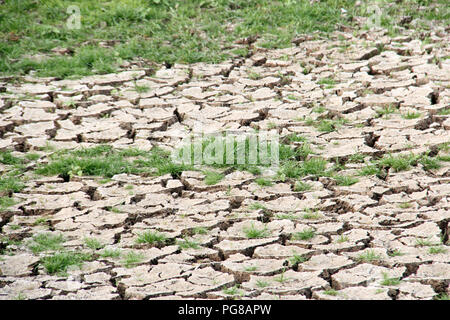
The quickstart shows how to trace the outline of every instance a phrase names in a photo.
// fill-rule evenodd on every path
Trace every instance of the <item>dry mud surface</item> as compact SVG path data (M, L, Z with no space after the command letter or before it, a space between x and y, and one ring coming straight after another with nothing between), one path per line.
M217 185L206 185L201 171L185 171L178 179L168 175L155 177L120 174L105 183L101 177L74 176L68 181L56 176L44 177L30 174L25 189L13 195L19 202L0 213L1 237L16 241L0 259L0 299L232 299L430 299L448 291L450 279L450 253L448 246L450 211L450 163L442 160L440 169L427 170L420 164L398 172L388 168L380 175L359 176L359 182L349 186L340 186L330 177L302 177L313 189L300 192L294 191L294 178L275 182L270 186L259 186L250 172L230 171ZM139 69L73 80L37 79L26 77L17 82L2 78L3 93L0 98L0 148L20 157L31 151L42 155L36 163L45 163L54 149L77 148L105 144L118 148L149 150L154 146L172 149L180 140L184 129L200 120L211 133L223 130L277 130L282 137L294 133L307 138L316 156L345 161L355 154L362 154L367 162L390 154L428 153L433 157L446 155L441 146L450 141L450 116L443 113L450 105L450 69L448 32L437 30L430 33L429 41L424 42L406 35L391 39L383 33L336 33L332 39L299 38L293 48L277 50L252 49L249 57L213 65L202 64L163 66L150 76L148 70ZM40 261L51 252L33 253L27 244L34 235L48 233L64 235L64 250L91 252L94 258L62 274L49 274ZM165 245L136 244L138 234L155 229L169 238ZM313 120L344 118L348 121L329 133L304 122L307 117ZM244 231L247 227L264 228L268 228L260 238L248 239ZM342 173L352 175L366 165L359 162L348 162ZM84 238L95 238L105 246L94 251L86 247ZM291 235L306 230L314 230L313 238L295 241ZM192 248L182 249L177 242L184 239L198 243ZM376 111L395 106L396 112L380 117ZM121 256L104 257L103 250L117 250ZM140 257L135 263L127 263L130 252ZM408 112L421 114L417 119L404 119ZM146 92L136 92L136 85L151 88ZM0 165L2 172L10 170L7 165ZM265 206L255 209L254 202Z

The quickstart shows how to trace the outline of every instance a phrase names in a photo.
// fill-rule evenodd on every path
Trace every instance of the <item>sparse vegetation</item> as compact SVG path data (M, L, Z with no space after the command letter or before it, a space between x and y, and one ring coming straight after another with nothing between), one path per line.
M146 231L140 234L139 234L136 240L136 243L141 244L153 244L151 245L158 244L164 244L168 240L167 236L163 234L156 231Z
M36 235L28 243L28 247L32 252L36 254L45 251L54 251L62 249L62 245L65 241L64 236L60 234L43 233Z
M302 240L304 241L309 240L315 237L315 230L313 229L308 229L298 232L292 234L291 239L294 240Z
M377 254L376 252L372 250L369 250L364 253L359 254L356 258L357 261L362 262L372 262L382 260L382 259L381 255Z
M144 255L140 253L137 253L133 251L131 251L127 253L123 256L122 264L127 268L130 268L134 267L140 263L144 260Z
M252 223L249 227L245 227L244 226L243 231L248 239L253 239L262 238L270 236L270 232L267 227L268 226L264 226L262 229L258 228Z
M84 261L89 261L92 259L92 255L80 252L59 252L49 256L47 256L41 259L42 264L48 273L52 275L57 273L61 275L65 275L69 267L74 266L80 267Z

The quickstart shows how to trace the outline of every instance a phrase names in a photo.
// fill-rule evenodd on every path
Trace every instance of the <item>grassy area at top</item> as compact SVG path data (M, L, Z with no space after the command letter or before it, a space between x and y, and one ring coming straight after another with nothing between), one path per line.
M243 56L247 54L245 45L236 48L235 41L249 36L259 36L259 45L269 48L279 48L291 46L291 41L296 35L316 31L327 33L332 31L340 24L348 25L353 23L352 16L370 16L373 12L367 9L372 3L363 1L362 5L355 7L355 0L330 0L311 3L307 0L119 0L100 1L80 0L6 0L0 2L0 73L19 75L34 70L38 76L54 76L64 78L113 72L125 61L140 57L154 62L172 64L176 62L183 63L206 62L217 63L231 56ZM401 2L381 1L379 5L383 10L381 25L392 27L401 15L407 14L417 18L448 22L449 12L445 0L415 0ZM70 29L67 24L72 13L67 10L72 5L76 5L80 10L81 29ZM69 50L66 55L58 55L50 50L60 47ZM432 3L439 3L436 11ZM416 10L421 5L424 10ZM342 9L348 11L344 15ZM383 4L389 2L389 7Z

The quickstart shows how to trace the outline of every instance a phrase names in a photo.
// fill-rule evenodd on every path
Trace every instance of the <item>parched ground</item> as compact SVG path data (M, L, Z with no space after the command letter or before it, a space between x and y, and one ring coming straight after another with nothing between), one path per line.
M382 32L336 32L331 40L310 36L296 39L294 48L271 50L254 48L249 40L250 55L246 58L214 65L198 64L162 67L155 72L137 67L121 73L87 77L77 80L34 79L26 76L19 81L3 78L0 108L2 195L0 258L0 299L176 299L183 298L232 299L428 299L448 297L450 278L450 252L448 246L450 211L449 115L450 93L449 30L434 29L425 42L406 35L391 39ZM83 169L75 166L65 175L37 175L35 170L55 160L49 157L60 150L108 145L116 149L150 150L155 146L172 149L196 120L212 132L227 130L277 130L294 148L309 144L312 151L298 165L311 158L322 158L336 174L311 174L295 175L262 170L261 175L237 170L222 170L224 178L206 183L204 171L185 170L180 174L116 174L109 178L84 175Z

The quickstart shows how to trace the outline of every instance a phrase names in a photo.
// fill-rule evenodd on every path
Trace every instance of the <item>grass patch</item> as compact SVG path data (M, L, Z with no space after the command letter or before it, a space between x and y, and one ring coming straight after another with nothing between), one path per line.
M1 191L9 193L19 192L24 189L25 185L21 182L19 178L15 176L4 176L0 177L0 193Z
M289 262L294 266L304 262L308 261L308 258L302 255L296 254L294 253L292 257L290 259L289 257Z
M14 165L21 164L23 163L23 159L13 156L11 152L9 151L0 151L0 162L1 164L10 165Z
M296 181L294 187L293 191L297 192L301 192L308 191L312 189L312 186L310 184L300 181Z
M441 293L433 298L435 299L433 300L443 300L447 301L450 300L450 296L446 293Z
M49 233L40 233L42 234L35 235L32 239L28 244L28 248L35 254L45 251L54 251L62 249L62 244L66 241L62 235L56 235Z
M342 235L341 234L337 240L337 243L344 243L349 241L349 240L348 236Z
M246 267L245 266L244 271L249 272L253 272L258 270L258 267L256 266L248 266L250 267Z
M430 247L428 251L431 254L437 254L446 253L447 251L447 249L442 246L433 246L435 247Z
M306 229L306 230L292 234L291 239L292 240L302 240L304 241L309 240L315 237L316 236L315 231L314 229Z
M271 285L270 284L268 281L265 281L260 279L256 281L256 284L258 288L265 288Z
M138 238L136 239L136 243L141 244L165 244L168 239L165 235L156 231L147 231L138 235Z
M257 178L256 180L255 178L255 183L260 186L272 186L273 184L273 182L265 178Z
M57 273L62 275L66 274L69 267L72 266L76 266L81 267L84 261L90 261L93 257L89 254L78 252L59 252L47 257L42 258L41 262L48 274L52 275Z
M137 265L143 261L145 257L144 256L143 254L130 251L124 256L122 261L123 265L127 268L131 268Z
M300 218L296 215L291 213L284 213L282 214L277 214L276 217L278 219L295 220L299 219Z
M100 251L100 256L104 258L119 258L121 255L121 251L117 249L104 249L101 253Z
M85 246L93 250L98 250L103 248L104 246L100 241L94 238L85 238L84 241Z
M244 291L240 290L238 285L236 285L234 286L229 288L223 289L223 293L227 295L236 296L242 296L244 295Z
M198 242L184 238L183 240L179 240L176 242L180 249L198 249L200 248L200 244Z
M216 172L212 171L208 171L204 172L205 176L204 182L208 185L214 185L216 184L224 178L224 175L221 173Z
M298 178L304 176L311 175L316 176L322 176L326 175L325 169L326 171L327 162L325 159L319 158L312 158L302 162L294 161L288 161L284 163L280 166L279 175L284 176L290 178Z
M248 239L252 239L263 238L270 236L270 232L267 228L267 226L265 226L261 229L259 229L252 223L250 227L245 227L244 226L243 231Z
M358 255L356 259L357 259L358 262L370 262L382 260L382 259L381 255L377 254L376 252L372 250L369 250L364 253Z
M336 181L337 185L342 186L349 186L354 184L358 182L359 180L358 178L350 176L341 175L337 175L333 177Z
M192 233L195 234L206 235L208 233L208 229L204 227L196 227L192 229Z
M49 163L38 167L35 171L35 173L48 176L59 175L65 178L69 178L75 175L100 176L108 178L120 173L132 174L149 173L159 175L163 175L169 173L174 176L180 176L183 171L191 167L173 163L170 158L170 154L158 148L154 148L148 152L134 149L116 150L110 146L104 145L100 145L95 147L76 150L60 150L51 155Z
M393 169L397 172L404 171L410 169L411 164L412 165L416 165L418 160L418 156L412 154L406 155L401 155L395 156L391 154L389 154L380 159L378 163L378 166L384 167L388 167Z
M393 257L405 255L401 251L397 249L394 250L390 251L386 254L388 254L388 256Z
M261 203L255 202L256 203L252 203L249 207L250 210L267 210L267 208L263 205Z
M402 114L402 118L411 120L412 119L416 119L421 117L421 113L417 112L411 112L409 110L406 114Z
M390 106L386 106L381 109L376 110L377 116L380 117L378 118L383 117L387 119L391 116L390 115L398 112L398 108L397 107L393 105L388 105Z
M416 240L416 246L424 247L427 246L427 247L430 246L435 246L436 244L428 239L418 238Z
M0 212L7 210L7 208L8 208L16 204L16 201L12 198L4 196L5 197L0 197Z
M388 274L387 273L383 273L383 280L381 281L381 285L386 286L394 286L400 284L401 282L400 278L389 278Z
M66 77L114 72L122 62L137 57L160 63L192 63L199 62L216 63L236 55L245 56L248 50L244 46L236 48L233 42L242 38L258 35L260 46L267 48L279 48L290 47L292 38L299 34L311 34L315 31L330 33L339 25L349 25L348 17L372 15L366 4L356 7L353 0L322 1L313 3L308 1L226 0L192 1L150 0L96 2L85 0L79 0L74 3L80 8L81 20L80 29L69 28L67 22L70 16L66 9L72 3L68 1L44 1L22 0L2 2L0 32L3 40L0 44L0 70L7 74L24 74L34 69L38 76ZM436 11L432 5L418 11L416 1L394 4L384 9L380 25L394 30L398 17L410 15L415 19L433 20L434 24L449 18L444 1L438 0L441 4ZM56 47L74 49L72 54L62 56L53 54L50 50ZM41 54L49 56L43 62L26 56ZM110 42L106 47L99 47L99 41ZM348 11L347 15L341 14L341 7Z
M334 289L331 289L323 291L323 294L333 296L337 296L339 293L340 292Z
M399 204L398 203L398 207L403 209L407 209L412 207L414 205L408 202L404 202Z
M359 170L358 174L361 176L377 175L381 172L379 167L375 165L367 165L365 166Z

